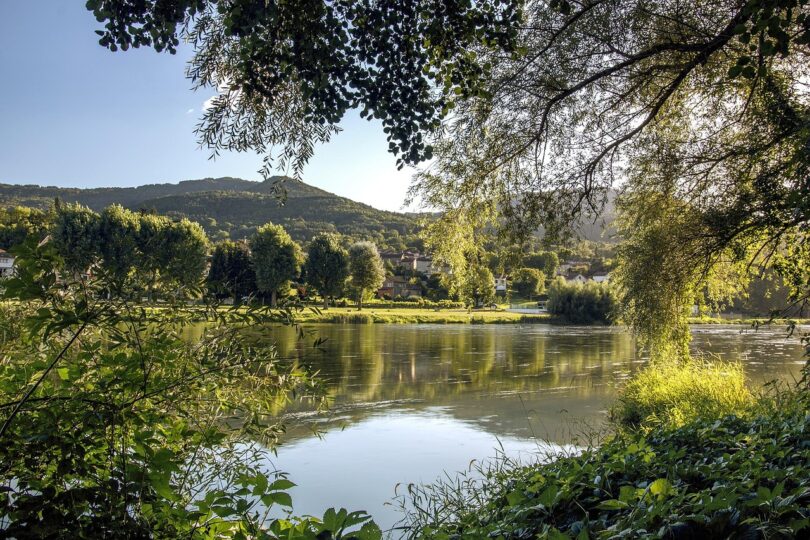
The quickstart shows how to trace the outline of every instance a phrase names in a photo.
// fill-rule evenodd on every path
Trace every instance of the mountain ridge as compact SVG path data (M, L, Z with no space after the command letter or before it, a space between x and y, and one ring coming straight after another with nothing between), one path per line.
M64 202L79 203L98 211L112 204L119 204L133 210L153 210L175 217L185 217L200 222L213 238L242 238L248 236L259 226L269 221L283 225L297 241L306 241L319 232L334 232L376 240L387 245L386 237L413 235L418 228L418 215L381 210L291 178L276 176L262 182L258 182L232 177L207 178L181 181L177 183L155 183L132 187L67 188L54 186L26 185L0 183L0 206L18 205L45 208L49 207L57 197ZM278 196L280 187L284 190L286 198Z

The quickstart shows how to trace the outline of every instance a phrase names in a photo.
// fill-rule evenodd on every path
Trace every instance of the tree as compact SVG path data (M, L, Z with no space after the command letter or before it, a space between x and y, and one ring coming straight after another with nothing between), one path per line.
M228 271L229 245L233 243L227 240L217 244L214 248L212 255L208 274L206 278L206 285L209 293L215 297L226 297L230 295L230 288Z
M215 247L207 280L209 291L213 294L219 296L233 296L237 303L241 302L242 298L255 293L256 289L256 278L252 263L250 251L246 242L223 241Z
M77 274L85 272L97 261L100 255L100 229L101 219L98 214L86 207L76 204L61 204L55 208L55 217L51 233L55 248L64 261L66 269L70 272Z
M520 268L512 275L512 284L514 289L521 297L529 299L537 295L542 293L545 288L545 277L543 273L533 268Z
M594 0L583 2L529 2L519 41L526 54L509 57L482 50L479 61L498 63L486 85L489 94L463 98L456 103L453 120L434 140L436 159L417 179L412 192L431 207L447 210L447 222L465 213L488 216L487 222L469 225L505 228L504 234L519 240L542 226L549 237L563 237L580 221L597 217L618 181L624 182L624 193L632 199L669 197L680 208L688 208L689 223L679 220L690 234L673 235L671 249L657 251L670 269L678 267L697 279L696 287L703 286L718 264L745 259L757 273L762 265L797 270L810 265L810 198L810 153L810 93L807 86L810 31L807 1L717 2L650 2L639 0L617 3ZM794 301L810 299L810 280L795 272ZM435 226L436 252L453 252L452 238ZM642 302L628 286L624 302L630 310ZM628 219L641 218L640 205L624 204ZM673 289L673 294L689 295L692 286ZM664 312L645 311L650 316L663 317ZM683 305L689 298L667 300Z
M382 284L385 278L385 274L383 264L375 244L365 241L355 243L350 247L348 255L349 267L352 285L357 289L357 298L358 308L362 310L362 301L363 297L368 291L378 289Z
M308 255L305 267L307 281L316 288L323 298L325 310L329 304L328 300L330 296L334 297L342 293L344 286L349 274L348 263L348 253L340 244L338 236L332 234L320 234L313 239L308 248Z
M149 213L139 213L139 227L137 237L138 254L139 260L136 270L146 288L148 300L153 300L154 290L160 283L161 271L165 269L167 248L166 243L168 229L171 225L171 221L167 217Z
M112 276L112 282L120 289L131 271L138 262L138 237L140 222L138 215L118 205L110 205L101 214L99 228L99 242L102 266Z
M53 217L52 213L32 208L21 206L17 206L4 209L0 209L0 249L8 249L24 242L30 235L40 240L45 237L51 227Z
M486 266L480 265L473 265L467 272L461 285L459 292L460 297L470 306L475 307L492 302L495 298L495 282L493 274Z
M489 48L511 51L521 14L518 0L442 1L427 0L359 2L315 0L265 3L252 1L175 0L169 9L162 1L90 0L86 5L104 25L99 44L112 50L146 46L171 53L183 38L195 48L187 73L195 88L218 88L219 94L205 112L198 133L203 144L214 149L253 150L263 153L275 146L281 147L281 166L290 161L298 173L311 154L314 143L327 141L348 109L359 108L362 116L381 120L388 137L390 149L408 163L430 158L432 151L422 134L436 129L458 95L476 93L478 80L493 67L476 61L474 49Z
M554 276L559 265L559 258L556 252L552 251L540 251L526 255L523 259L523 264L525 267L532 268L539 270L547 277Z
M271 306L276 308L278 291L288 287L291 279L295 278L300 270L300 261L299 248L292 240L282 226L268 223L258 229L250 240L250 248L256 276L256 283L259 291L271 294Z
M164 232L165 237L160 254L165 270L165 280L168 285L196 292L203 280L206 269L208 250L208 239L202 227L197 223L184 218L178 221L169 223Z

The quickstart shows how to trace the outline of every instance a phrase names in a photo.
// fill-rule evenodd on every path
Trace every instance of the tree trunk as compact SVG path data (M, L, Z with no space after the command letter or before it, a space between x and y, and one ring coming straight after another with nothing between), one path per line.
M324 302L324 308L325 310L329 308L329 299L328 295L324 294L323 298Z
M271 305L272 309L277 307L277 292L278 291L274 290L271 293Z
M363 291L361 290L358 295L357 303L358 307L358 311L362 310L362 301Z

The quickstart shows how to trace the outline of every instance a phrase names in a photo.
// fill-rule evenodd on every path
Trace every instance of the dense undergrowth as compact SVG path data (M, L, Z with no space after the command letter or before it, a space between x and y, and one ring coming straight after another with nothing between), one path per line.
M643 370L629 382L611 413L614 426L611 436L578 452L553 456L538 465L515 464L505 459L475 474L411 490L409 511L405 526L409 539L459 540L489 538L501 540L657 538L680 539L727 538L810 538L810 393L806 373L796 388L773 388L756 396L746 388L740 365L689 360L656 363Z

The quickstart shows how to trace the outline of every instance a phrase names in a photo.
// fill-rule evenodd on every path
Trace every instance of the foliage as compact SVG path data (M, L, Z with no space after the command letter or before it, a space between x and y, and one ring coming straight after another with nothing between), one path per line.
M164 230L164 240L161 252L161 261L166 281L173 286L189 289L194 285L199 285L205 276L207 266L208 240L201 226L185 218L178 221L168 222Z
M257 346L243 330L259 321L254 311L218 311L214 305L193 310L185 304L167 304L157 317L144 309L132 307L127 297L110 294L120 284L107 274L81 281L59 274L62 263L51 242L38 244L31 239L16 249L17 275L6 282L1 316L0 371L0 538L209 538L213 537L308 540L351 537L379 540L381 531L362 513L328 510L322 519L274 518L292 505L287 491L293 484L282 475L267 472L268 446L274 445L281 427L270 420L293 395L322 396L316 381L295 365L278 358L274 346ZM200 340L183 340L184 327L201 319L209 322Z
M85 272L97 261L100 255L100 216L91 210L78 204L61 204L55 207L55 217L51 234L56 248L63 260L68 271L75 272Z
M541 251L525 255L522 262L525 267L532 268L539 270L547 277L551 277L555 275L559 264L559 255L554 251Z
M617 403L611 411L611 416L618 424L626 427L647 429L680 427L695 419L713 419L731 415L743 416L752 410L755 403L753 395L746 386L742 365L702 359L689 359L680 361L658 361L646 367L630 379L621 391Z
M790 267L799 270L808 267L801 255L808 243L810 162L807 126L810 120L808 24L810 5L806 0L731 2L652 2L633 0L625 2L528 2L519 34L520 55L510 57L482 49L479 57L496 65L485 85L489 93L460 100L446 129L435 135L436 160L418 176L412 194L434 208L454 214L475 213L484 205L494 210L485 223L467 223L464 227L492 228L519 241L542 227L549 242L582 222L595 220L618 188L636 198L665 197L675 205L669 244L657 246L660 264L651 266L645 283L681 290L687 296L676 300L665 294L663 316L651 326L635 327L651 343L674 325L677 343L684 334L671 315L709 285L704 279L727 262L779 268L778 259L791 258ZM453 243L456 239L433 229L434 243ZM793 301L808 299L809 288L796 289ZM648 318L627 317L631 325ZM643 212L627 204L631 214ZM673 270L675 284L666 284Z
M99 230L99 244L101 252L101 265L114 279L113 286L121 289L123 283L138 262L137 253L140 220L137 215L119 205L113 205L104 209L101 215Z
M352 285L357 289L357 297L358 307L361 308L363 297L367 292L375 290L381 286L385 277L385 273L382 261L375 245L369 242L357 242L351 246L348 252L348 262Z
M268 223L258 229L250 240L250 246L254 268L256 275L256 283L259 291L271 294L272 307L276 306L278 292L289 285L290 280L294 279L300 271L300 250L287 233L282 226Z
M545 275L540 271L533 268L519 268L512 276L512 287L522 298L531 298L543 292L545 288Z
M473 265L464 276L462 284L459 287L459 298L469 306L475 307L493 302L495 298L495 281L491 271L487 267L480 265Z
M341 246L338 236L327 234L322 234L315 237L309 245L307 259L305 265L305 271L307 282L315 287L324 300L324 307L328 308L328 298L339 296L343 291L349 272L348 252Z
M807 394L796 393L777 396L770 409L747 420L732 415L717 419L698 420L672 430L657 429L646 435L625 433L606 441L598 448L586 448L577 455L564 456L547 463L528 466L513 464L485 471L483 482L477 474L456 483L447 483L414 491L409 537L422 539L539 538L547 539L670 538L798 538L806 536L810 526L810 449L807 444Z
M254 294L257 289L255 272L253 268L250 251L246 242L239 242L225 241L216 245L212 258L211 265L207 279L208 288L211 294L234 297L238 304L244 297Z
M609 324L615 322L618 307L616 297L610 285L606 283L598 283L590 281L584 284L573 282L566 282L563 277L559 277L551 283L548 292L547 308L549 312L575 324L587 324L598 323Z
M275 146L281 147L281 170L289 162L298 173L312 153L315 143L327 141L348 109L359 108L362 115L382 121L391 152L400 155L400 162L414 163L431 157L431 149L422 134L436 129L458 96L479 93L477 80L493 66L477 62L472 46L511 51L516 24L520 19L519 1L489 0L473 3L455 0L438 3L426 0L403 3L391 0L375 2L324 1L266 4L237 0L224 4L207 0L181 0L168 9L156 0L134 4L120 0L90 0L87 6L104 25L99 44L113 50L144 46L173 52L180 39L187 39L195 49L187 73L195 88L216 87L219 92L197 130L202 143L214 149L266 151Z
M41 240L46 234L52 217L46 209L37 209L24 206L14 206L0 210L0 249L8 249L23 242L29 235Z

